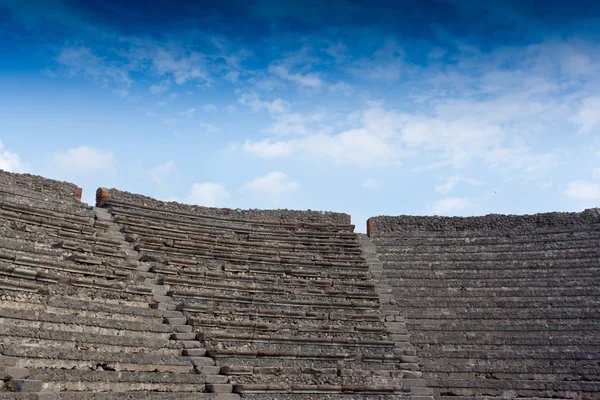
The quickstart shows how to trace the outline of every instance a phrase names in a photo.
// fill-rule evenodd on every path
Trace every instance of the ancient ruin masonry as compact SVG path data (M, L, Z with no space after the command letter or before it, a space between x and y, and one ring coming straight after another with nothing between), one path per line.
M579 213L551 213L526 216L492 216L464 218L420 217L372 217L367 224L368 235L356 234L346 213L280 210L237 210L201 207L162 201L113 189L99 188L96 208L82 204L80 187L36 176L0 172L0 399L211 399L326 400L539 399L600 399L600 210L592 209Z

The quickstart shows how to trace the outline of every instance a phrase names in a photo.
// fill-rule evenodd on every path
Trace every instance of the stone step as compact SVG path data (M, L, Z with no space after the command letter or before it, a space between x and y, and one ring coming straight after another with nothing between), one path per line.
M486 262L519 261L530 261L528 260L543 261L581 259L593 259L598 257L598 246L591 247L575 248L556 250L542 250L526 252L517 252L513 253L503 252L487 252L439 253L415 253L411 252L386 254L384 253L379 253L379 259L384 262L389 261L435 261L442 260L445 262L458 262L465 261L469 262L482 261Z
M166 334L162 337L147 337L143 335L137 336L115 336L114 333L106 334L77 332L72 330L59 330L37 327L15 325L9 326L0 323L0 338L10 337L11 344L16 345L25 345L35 339L37 343L43 343L47 346L63 347L71 345L73 341L81 343L83 347L90 348L108 347L115 348L115 351L145 351L149 349L160 349L170 346L177 349L176 343L171 346L168 338L170 334Z
M319 288L333 290L345 290L350 292L363 293L371 293L374 288L374 284L363 279L359 280L340 279L329 277L323 274L305 270L300 270L277 273L267 277L263 272L246 271L238 272L225 271L227 272L216 271L212 271L205 268L197 268L196 270L159 266L155 266L151 269L158 273L165 274L164 278L166 283L183 281L190 282L197 282L201 281L207 283L219 282L222 285L227 285L232 282L249 285L254 285L258 284L264 287L284 286L289 289L302 289Z
M600 345L600 339L594 331L581 332L573 330L567 331L522 331L498 332L491 330L485 331L462 332L458 334L455 332L433 331L426 332L420 331L412 331L411 343L418 345L475 345L518 346L564 346L573 345L596 346Z
M333 394L388 394L402 394L402 390L401 386L396 387L380 385L382 386L350 385L332 385L326 384L316 385L304 384L282 383L261 383L257 384L244 384L240 391L244 396L247 394L269 393L300 394L326 395Z
M218 341L229 344L234 343L246 343L254 345L258 347L269 347L269 345L277 345L282 349L286 346L300 346L305 349L322 347L334 347L341 350L357 352L357 351L378 353L382 351L391 350L394 348L394 341L390 340L363 340L355 338L342 338L311 336L307 335L297 336L291 336L287 335L281 336L269 334L248 334L232 333L228 331L203 331L202 332L204 342Z
M50 218L28 213L19 213L0 208L0 219L4 220L17 221L32 226L41 227L47 229L77 233L94 234L93 220L89 219L89 223L78 222L80 221L74 222L71 220L54 218Z
M469 396L497 395L501 395L510 389L514 397L534 397L541 392L550 397L567 398L573 398L573 396L583 399L590 399L597 398L597 395L600 391L600 382L573 382L565 381L561 382L549 380L505 381L490 379L481 379L476 381L460 380L432 380L428 381L428 386L434 389L435 394L447 393L446 394Z
M155 257L158 255L162 257L167 256L199 258L207 258L216 259L224 261L241 262L255 264L265 264L303 266L315 267L338 268L345 270L349 270L364 271L368 270L365 261L356 261L318 260L301 258L255 255L245 253L224 251L218 252L200 252L196 250L189 250L156 245L141 244L135 246L135 250L139 252L142 257L149 255Z
M132 391L128 392L123 392L119 394L121 397L129 400L206 400L240 400L239 394L210 393L188 392L180 392L176 391L172 392L133 391ZM115 400L115 393L111 392L81 391L64 391L56 394L56 400ZM50 398L45 400L55 400Z
M486 308L515 309L548 308L561 309L562 307L569 308L595 309L600 307L600 300L595 297L583 296L573 296L563 297L552 295L547 296L527 297L526 298L517 296L496 298L488 297L438 297L429 299L417 297L406 298L395 294L398 301L396 305L401 314L410 314L424 308L428 309L435 308L476 307Z
M577 361L592 360L600 360L600 353L597 346L587 349L577 345L563 348L554 347L541 349L525 348L503 348L503 346L474 346L471 348L457 348L447 349L438 347L430 348L422 348L417 351L421 359L435 359L442 358L446 360L471 359L480 360L571 360Z
M114 269L107 269L106 265L85 264L72 260L46 256L35 254L11 251L3 251L0 257L0 272L4 275L12 276L15 270L22 269L30 269L34 277L38 276L42 278L53 278L59 281L64 275L64 278L73 277L90 276L102 278L121 280L128 280L131 275L129 271L122 271Z
M402 316L416 324L418 320L429 320L434 319L442 322L446 320L511 320L517 322L520 320L530 320L543 319L552 320L591 319L600 319L600 307L596 308L580 308L576 307L556 309L554 308L548 308L542 309L538 308L514 309L490 308L483 308L471 309L465 307L461 308L434 308L426 310L415 310L411 312L403 312Z
M97 351L93 349L77 349L70 347L43 348L30 346L12 347L8 352L18 358L17 366L32 370L39 369L52 368L86 370L103 370L153 372L193 373L192 365L187 357L178 356L179 350L172 350L171 354L164 352L129 353L106 351Z
M106 371L99 371L63 369L41 369L32 371L32 376L44 382L43 390L52 392L73 391L89 391L118 393L134 391L169 392L204 392L205 384L210 377L198 374L189 374L154 372Z
M342 246L332 246L308 247L301 245L281 245L269 244L261 242L241 240L236 241L227 239L206 241L193 240L183 234L178 238L174 238L172 234L166 235L160 233L160 231L140 230L129 227L123 230L128 234L129 240L134 240L137 245L149 248L166 247L180 250L186 253L196 253L200 255L216 253L236 253L267 257L285 256L290 258L323 259L337 260L351 262L363 262L363 257L359 249L354 248L349 252Z
M600 272L596 275L594 274L582 277L574 278L558 277L560 278L525 278L521 277L507 278L502 279L498 278L484 279L451 279L447 278L439 279L424 279L420 278L412 279L402 278L388 279L390 286L401 290L405 288L422 288L425 290L431 290L459 288L477 289L484 288L526 287L531 288L538 287L549 288L597 286L600 281Z
M167 230L160 227L141 225L135 222L119 220L124 226L123 231L134 236L137 243L153 243L157 244L166 243L175 247L183 246L193 248L197 247L208 248L215 245L253 248L258 249L281 251L306 251L325 254L330 253L337 254L358 255L362 254L355 240L346 240L322 238L316 239L306 239L287 237L274 236L250 234L243 237L223 237L215 236L214 232L208 233L202 233L191 231L184 231L176 232L171 229Z
M516 254L525 253L533 251L546 251L591 248L596 248L600 247L600 240L598 240L599 231L589 237L579 239L565 240L543 240L522 242L516 241L504 243L482 243L476 239L470 242L466 243L428 244L421 243L399 244L391 246L379 246L379 255L384 254L392 255L395 254L438 254L442 255L451 254L490 253L501 253Z
M120 320L108 318L94 318L90 317L82 318L75 315L69 315L49 313L39 311L24 313L20 310L0 308L0 322L6 326L24 326L35 328L42 326L47 329L70 331L76 330L81 333L96 334L137 337L150 337L157 338L168 337L173 332L173 328L164 324L159 320L154 320L153 322L143 321Z
M179 212L167 211L163 209L154 208L120 202L110 199L110 210L113 215L124 215L152 220L162 223L176 224L191 227L197 227L204 226L216 229L220 228L225 229L244 229L243 226L248 227L258 227L259 230L267 228L271 231L279 230L283 233L291 233L290 228L295 233L314 234L321 233L330 234L336 232L352 231L355 226L348 224L321 224L301 222L280 222L245 220L240 220L232 218L224 218L204 216L196 214L187 214ZM316 232L320 229L329 230L329 232ZM239 226L235 227L236 222ZM245 230L253 231L246 228Z
M22 187L15 187L9 183L4 182L0 182L0 201L2 204L23 206L24 205L30 208L52 213L63 214L68 214L78 218L93 218L95 213L85 204L78 202L57 201L52 198L46 198L42 199L38 192L31 192Z
M517 260L407 260L402 259L393 261L387 261L383 262L384 272L398 270L414 272L425 271L436 271L461 272L469 270L478 271L503 271L514 270L518 271L537 270L563 270L571 268L583 268L587 267L596 268L600 265L597 256L590 256L585 258L559 259Z
M393 292L397 300L405 298L414 298L429 299L436 302L436 299L448 297L455 298L484 298L519 297L524 301L530 297L588 297L597 298L600 294L600 285L595 286L573 287L558 287L554 288L538 287L528 287L524 288L520 287L484 288L429 288L415 287L394 288Z
M317 323L320 321L329 321L329 323L343 323L342 321L350 325L362 326L364 325L369 326L382 323L383 316L376 310L368 310L364 312L357 312L357 310L342 311L332 310L320 310L316 311L303 309L294 309L290 310L280 309L267 309L259 307L228 307L222 304L213 307L209 304L185 302L181 308L189 316L203 317L212 315L216 318L223 319L224 317L231 316L236 320L243 321L245 317L252 318L258 322L259 320L266 320L273 323L281 323L281 321L290 321L299 322L304 321Z
M520 360L517 362L508 362L505 360L478 360L475 362L458 359L448 360L441 359L437 360L421 359L421 364L422 370L429 376L442 376L439 374L450 374L465 373L476 374L480 377L487 374L495 379L508 380L520 380L522 379L512 377L512 374L531 377L541 375L552 376L557 380L566 380L559 375L571 375L571 380L582 381L597 381L600 376L600 367L595 360L584 360L580 361L568 360ZM475 375L470 378L461 378L464 379L478 378ZM579 376L579 378L573 379L573 375Z
M313 335L333 337L358 337L375 340L389 337L389 332L380 320L375 325L371 322L353 321L342 323L326 320L319 321L315 320L281 319L265 319L252 316L237 316L227 320L217 318L212 314L188 317L188 323L195 326L201 332L212 330L226 331L234 333L260 333L296 336L309 334ZM228 318L224 316L220 318Z
M492 231L440 231L436 232L428 231L416 231L396 232L392 235L379 235L372 241L379 246L392 245L408 241L412 241L418 244L428 244L429 241L435 241L453 243L469 243L478 241L491 243L509 241L523 241L527 240L540 241L545 241L570 240L585 237L598 237L593 235L600 232L600 224L595 224L591 223L584 226L570 227L565 226L553 228L542 228L520 232L516 231L496 229Z
M44 307L37 303L33 303L13 301L7 301L2 304L3 308L15 310L19 310L25 313L47 312L56 315L61 315L82 318L93 318L126 321L130 321L138 323L145 323L156 324L162 322L163 311L146 308L140 308L114 305L98 302L56 301L58 300L52 296Z
M422 400L411 398L409 392L381 394L353 393L330 393L318 395L329 400L410 400ZM315 399L315 394L310 392L271 393L257 392L243 393L243 399L277 400L311 400Z
M305 368L297 367L257 367L240 365L221 367L221 373L228 375L233 384L245 387L249 384L272 384L277 383L313 385L317 384L340 385L350 385L373 386L378 385L392 387L401 385L404 376L402 370L392 369L366 370L342 368L319 368L318 366Z
M590 278L597 278L600 274L600 266L591 266L576 268L572 267L564 270L547 269L547 268L520 270L479 270L473 269L461 270L455 269L447 271L443 269L435 270L400 270L386 269L385 274L390 283L403 279L410 280L421 280L425 284L431 280L435 281L447 279L467 280L473 280L520 279L533 280L537 278L540 280L565 278L568 279Z
M25 219L35 217L47 220L64 221L72 223L89 224L93 223L93 214L83 215L78 215L50 210L43 207L43 203L37 202L36 201L35 206L14 202L10 202L4 197L0 203L0 212L12 215L19 215Z
M260 280L262 278L277 278L287 276L302 279L329 279L337 281L357 281L363 284L370 284L369 280L371 275L368 271L359 271L328 267L326 269L307 266L282 265L278 263L272 264L234 263L206 258L186 258L172 257L164 254L160 256L161 263L154 263L152 268L154 272L161 273L168 275L176 275L179 270L183 268L193 274L197 272L203 273L209 271L212 273L216 271L223 271L230 274L246 274ZM155 257L150 257L148 261L158 259Z
M235 293L239 295L252 295L261 294L265 297L269 295L278 296L283 296L287 298L292 298L296 297L300 294L304 297L335 298L354 300L377 301L378 297L372 289L359 291L355 290L341 290L338 288L325 288L321 289L304 287L303 288L285 285L285 283L280 283L273 285L253 283L237 283L225 281L199 280L192 281L188 278L165 277L165 284L168 284L172 290L182 289L183 290L194 290L228 292Z
M529 332L536 331L544 332L555 331L565 331L588 332L600 329L600 319L572 319L568 320L556 319L543 319L515 320L510 319L500 320L485 320L485 324L480 320L448 320L426 319L421 320L411 319L407 321L406 326L410 331L424 332L425 331L445 331L443 332L456 331L463 332L494 331L498 332L525 331Z
M338 298L315 297L303 296L277 296L261 295L259 292L252 296L246 295L237 295L227 291L189 290L176 289L169 291L169 296L172 296L175 300L193 304L193 301L202 302L208 306L215 306L236 307L248 305L265 309L301 309L306 307L310 307L316 310L347 310L355 312L362 310L366 312L378 309L379 303L376 301L354 300L342 300Z

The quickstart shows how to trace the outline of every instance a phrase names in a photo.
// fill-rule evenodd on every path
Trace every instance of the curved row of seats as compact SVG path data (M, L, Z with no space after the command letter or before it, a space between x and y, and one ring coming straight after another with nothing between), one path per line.
M140 266L138 253L124 240L123 236L112 223L98 219L93 209L66 197L53 198L49 191L41 198L37 192L26 192L19 185L0 189L0 376L0 398L25 399L108 399L117 398L140 399L232 399L223 394L206 392L210 385L227 383L228 377L219 373L221 368L199 369L182 352L185 344L176 336L193 330L189 325L164 324L165 317L182 316L180 312L148 308L153 296L152 288L143 284L145 270Z
M104 203L127 238L139 253L140 261L159 277L193 328L207 353L230 379L236 390L246 398L307 399L390 399L409 398L411 386L420 384L412 350L401 351L385 327L377 294L356 236L349 225L241 220L228 220L162 208L151 207L110 198Z
M402 229L377 231L378 218L373 219L375 230L371 235L384 266L384 273L393 290L399 312L407 318L407 326L420 359L425 377L439 399L472 398L504 398L511 397L597 399L600 388L600 213L593 214L589 209L586 215L597 215L584 225L552 224L508 230L480 229L445 230L439 229ZM433 219L410 217L415 226L431 227L437 224L448 226L455 222L468 227L477 223L466 219ZM398 217L398 226L407 226L402 217ZM577 222L584 217L572 216ZM386 217L385 224L393 220ZM552 214L545 219L552 221Z

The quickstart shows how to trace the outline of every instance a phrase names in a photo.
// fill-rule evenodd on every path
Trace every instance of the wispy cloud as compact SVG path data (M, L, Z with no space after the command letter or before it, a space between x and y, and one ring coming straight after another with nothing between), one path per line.
M238 102L243 105L250 107L254 111L266 110L270 113L281 113L285 111L287 107L286 102L279 98L272 101L266 101L260 100L259 96L253 92L251 93L244 93L239 97Z
M482 184L482 183L474 179L466 177L459 175L454 175L447 179L446 183L439 185L435 187L435 192L443 194L447 194L455 188L457 184L461 183L465 183L473 186L477 186Z
M116 172L117 162L114 153L109 150L105 150L90 146L81 146L69 149L63 152L58 152L53 154L51 160L51 167L55 167L62 171L79 174L103 172L112 173Z
M9 151L4 148L2 141L0 141L0 169L10 172L25 172L26 169L21 160L18 154Z
M461 211L465 209L470 205L470 201L468 198L460 197L449 197L434 202L430 208L430 212L436 215L456 215Z
M257 177L245 183L241 189L241 190L257 196L269 198L272 202L276 204L280 201L282 196L287 193L296 190L300 185L294 181L290 181L285 173L278 171L274 171L262 176Z
M230 196L230 194L223 184L211 182L205 182L201 183L196 183L192 184L189 190L189 195L183 200L185 203L210 207L218 206L222 206L223 202L227 200Z
M132 82L126 69L116 65L93 53L89 47L82 46L76 47L68 47L63 49L56 58L56 61L61 67L58 71L68 76L73 77L79 76L90 79L95 83L105 88L111 89L116 93L123 96L127 95Z
M148 170L148 175L152 181L156 183L161 185L165 183L176 171L175 164L172 159L165 162L157 165L153 167Z
M600 184L590 182L581 180L569 182L566 189L563 193L568 197L580 200L596 200L600 199Z

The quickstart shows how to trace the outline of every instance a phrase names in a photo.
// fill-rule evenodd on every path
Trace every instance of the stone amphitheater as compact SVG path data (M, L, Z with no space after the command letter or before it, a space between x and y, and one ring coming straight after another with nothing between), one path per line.
M600 210L520 216L493 215L467 218L427 217L373 217L367 223L367 235L355 234L348 215L334 212L233 210L168 203L114 189L98 189L96 208L81 203L81 189L73 184L0 171L0 252L0 399L258 399L331 400L446 399L600 399Z

